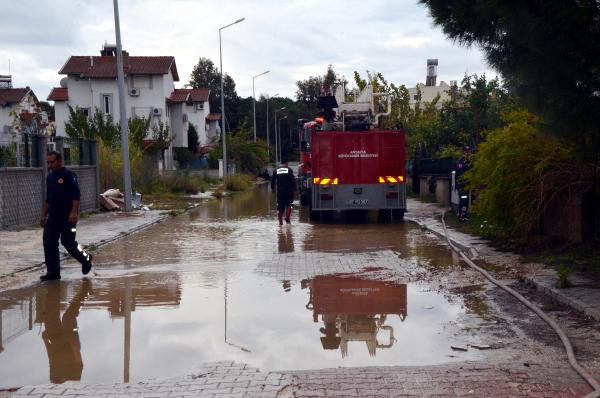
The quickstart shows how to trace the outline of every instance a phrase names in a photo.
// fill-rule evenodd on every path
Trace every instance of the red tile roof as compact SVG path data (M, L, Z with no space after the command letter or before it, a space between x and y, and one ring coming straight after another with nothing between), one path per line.
M210 113L206 118L206 120L212 121L216 121L221 120L221 114L215 113Z
M28 87L24 88L0 88L0 106L6 106L12 103L17 103L23 100L23 98L32 90Z
M209 101L210 90L206 88L200 88L198 89L175 89L167 99L168 101L173 103L180 102L188 102L188 103Z
M112 56L71 56L59 72L59 74L77 74L84 78L116 78L116 57ZM129 56L127 64L124 67L125 74L139 75L150 74L166 74L171 71L175 81L179 81L175 60L173 56Z
M67 101L68 99L68 88L56 87L54 88L53 88L48 97L47 100L54 101Z

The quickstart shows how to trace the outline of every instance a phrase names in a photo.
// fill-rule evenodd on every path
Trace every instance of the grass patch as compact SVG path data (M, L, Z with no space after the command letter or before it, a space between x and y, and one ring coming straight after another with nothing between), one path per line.
M250 188L253 184L253 179L250 175L244 174L236 174L225 178L224 182L224 186L227 191L234 191L232 192L244 191Z
M427 203L437 203L437 199L435 195L436 194L434 194L427 193L423 195L419 194L419 195L415 197L422 202Z
M211 185L210 181L201 176L181 171L165 173L152 181L151 185L145 193L155 196L169 197L173 195L179 195L184 194L191 195L208 190Z

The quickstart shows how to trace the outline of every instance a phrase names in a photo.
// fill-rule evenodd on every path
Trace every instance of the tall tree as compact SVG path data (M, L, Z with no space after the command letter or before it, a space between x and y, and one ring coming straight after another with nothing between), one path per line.
M200 57L190 76L189 85L193 88L206 88L210 89L210 96L209 100L211 112L218 113L221 111L221 97L220 74L218 69L210 59L204 57ZM226 116L228 124L228 130L234 130L237 126L239 122L238 118L234 117L238 112L238 108L240 103L240 99L237 94L235 82L231 76L224 74L223 79L224 103L225 101Z
M600 52L597 47L600 42L600 3L591 0L573 1L549 1L537 0L518 2L483 0L419 0L423 4L427 5L436 24L441 26L446 35L462 44L469 45L479 45L483 50L490 65L498 70L512 90L517 93L523 103L555 128L547 129L559 136L566 137L576 143L584 159L593 161L597 168L600 149L600 125L597 121L597 116L600 112L600 74L597 69L600 64Z

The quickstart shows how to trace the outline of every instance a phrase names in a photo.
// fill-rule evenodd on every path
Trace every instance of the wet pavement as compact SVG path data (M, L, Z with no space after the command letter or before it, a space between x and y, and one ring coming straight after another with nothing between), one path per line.
M96 252L96 277L82 280L78 267L72 263L64 268L62 281L37 285L0 293L2 331L0 353L0 388L80 380L87 383L114 383L176 377L189 373L201 363L224 361L244 363L267 372L284 370L307 371L324 368L379 366L455 366L465 361L502 362L542 362L561 357L561 348L530 337L523 328L510 324L510 306L495 305L487 299L489 289L480 276L463 268L457 258L436 236L409 222L379 223L371 216L309 224L305 213L294 210L292 225L276 226L273 198L265 187L218 201L211 201L192 211L105 246ZM300 379L309 373L296 373Z

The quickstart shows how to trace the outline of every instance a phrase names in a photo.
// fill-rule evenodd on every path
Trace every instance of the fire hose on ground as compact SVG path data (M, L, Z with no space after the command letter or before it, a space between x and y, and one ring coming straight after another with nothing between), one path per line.
M549 317L541 310L519 293L509 287L504 285L497 280L485 270L478 266L457 247L449 239L444 219L443 213L441 218L445 237L452 250L458 253L468 265L486 277L490 282L504 290L520 301L523 304L534 312L552 328L561 340L565 348L570 366L595 390L583 398L595 398L600 397L600 383L583 367L576 360L572 346L570 341L564 332L554 320Z

